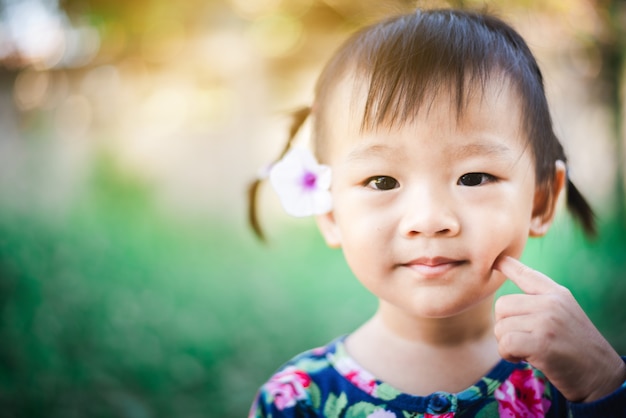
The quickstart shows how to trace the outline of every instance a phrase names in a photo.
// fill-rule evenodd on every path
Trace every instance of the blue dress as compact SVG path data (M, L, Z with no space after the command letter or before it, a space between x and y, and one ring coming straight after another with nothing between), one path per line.
M512 363L502 360L477 383L458 393L437 392L424 397L403 393L386 383L377 379L355 362L345 351L343 336L322 347L300 354L280 368L260 389L250 411L249 417L292 417L401 418L506 417L515 418L566 417L626 418L626 381L617 391L602 399L589 403L573 403L566 400L541 372L527 363Z

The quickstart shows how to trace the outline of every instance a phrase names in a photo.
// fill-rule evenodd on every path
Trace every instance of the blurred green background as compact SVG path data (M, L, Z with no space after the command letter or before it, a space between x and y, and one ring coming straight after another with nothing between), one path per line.
M412 8L415 4L436 5L442 2L319 0L192 0L181 2L158 0L0 0L0 416L5 417L244 417L256 390L274 369L294 354L352 330L375 311L375 301L350 274L339 252L326 249L311 220L291 220L281 213L272 191L262 189L260 212L271 243L263 247L246 226L245 194L247 182L278 153L286 136L289 110L310 103L314 80L325 60L351 31L382 16ZM626 256L626 212L624 208L624 73L626 10L618 0L456 1L449 4L477 6L485 4L516 26L527 39L543 67L556 128L570 156L572 177L598 210L601 237L587 241L563 212L546 239L531 241L524 257L529 264L570 287L594 322L621 353L626 355ZM508 283L501 292L515 291Z

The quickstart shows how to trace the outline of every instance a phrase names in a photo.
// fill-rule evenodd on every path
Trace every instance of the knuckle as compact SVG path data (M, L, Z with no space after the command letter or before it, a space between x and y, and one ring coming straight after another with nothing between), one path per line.
M497 321L494 326L494 333L496 337L496 338L499 342L503 334L503 328L502 323L501 321Z
M551 346L558 337L557 329L559 329L560 325L560 318L553 313L550 312L543 315L538 321L534 332L541 347L541 351Z
M494 305L494 312L496 316L496 318L500 318L498 317L503 314L505 306L506 306L506 300L504 296L497 299Z
M549 353L553 346L554 342L556 336L554 332L548 332L542 336L544 338L540 338L537 345L538 349L538 353L542 353L544 356L548 353Z
M508 355L510 354L500 346L498 346L498 353L502 359L509 360L512 356Z
M498 353L502 358L510 361L514 361L520 358L520 354L516 348L513 340L512 334L507 333L502 335L498 341Z
M560 322L561 317L567 316L573 301L574 300L568 290L566 294L552 294L548 296L546 310L549 314L550 319L556 322Z
M513 343L512 334L508 333L503 333L500 337L498 341L499 343L499 349L503 352L510 354L511 354L513 346Z
M566 287L565 286L560 284L556 284L555 291L555 293L560 295L567 296L571 296L572 294L570 290Z
M549 309L553 309L559 307L562 303L562 297L560 294L556 293L551 293L553 294L546 295L547 303L548 306L545 308Z
M554 318L553 319L553 314L549 311L545 312L543 312L539 317L537 321L537 326L536 328L540 333L542 335L550 328Z
M515 269L515 273L519 276L525 276L532 272L532 269L524 264L518 264L513 268Z

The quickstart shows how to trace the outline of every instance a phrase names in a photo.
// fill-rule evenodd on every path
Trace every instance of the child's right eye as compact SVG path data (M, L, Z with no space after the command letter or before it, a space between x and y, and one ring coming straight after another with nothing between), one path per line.
M390 190L398 187L399 185L398 181L392 177L386 176L375 176L368 178L365 182L366 186L370 187L376 190Z
M473 187L483 185L492 182L496 181L496 178L492 175L486 173L474 172L465 174L459 178L458 183L459 185Z

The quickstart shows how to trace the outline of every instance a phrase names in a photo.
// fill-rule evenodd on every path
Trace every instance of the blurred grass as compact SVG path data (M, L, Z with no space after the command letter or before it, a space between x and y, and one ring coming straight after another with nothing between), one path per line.
M218 219L187 221L163 214L157 208L146 188L114 173L107 164L100 164L89 192L68 213L52 215L6 203L0 210L0 404L1 416L96 417L208 416L215 417L244 417L258 385L278 364L297 352L348 330L372 307L359 305L367 296L352 280L339 281L346 271L338 254L328 254L310 226L296 232L297 240L276 236L271 247L262 249L242 225ZM342 324L319 308L319 303L335 305L334 313L341 312Z
M374 312L375 300L352 277L339 252L326 249L312 222L287 222L272 233L272 244L265 248L256 242L241 221L216 216L204 219L179 218L160 211L146 186L120 175L109 163L98 164L89 189L66 213L48 214L35 207L28 209L4 201L0 208L0 408L3 417L237 417L245 416L257 386L279 365L299 351L321 344L340 334L347 333ZM594 321L620 351L626 353L623 300L626 295L624 249L624 228L609 222L602 225L603 238L593 243L585 241L564 216L545 240L532 240L524 257L529 264L570 287ZM515 291L508 283L501 292Z

